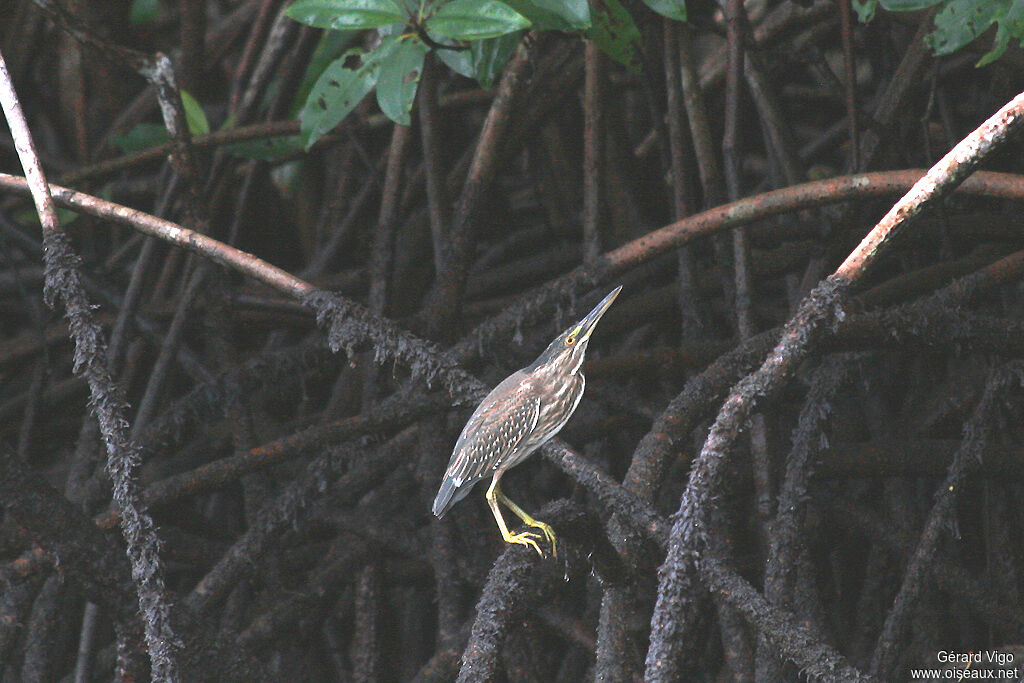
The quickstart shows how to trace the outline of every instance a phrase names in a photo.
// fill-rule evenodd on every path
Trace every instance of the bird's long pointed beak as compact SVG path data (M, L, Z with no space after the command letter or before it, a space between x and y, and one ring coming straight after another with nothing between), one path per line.
M589 313L579 322L581 341L588 339L590 335L603 315L614 301L622 289L622 286L618 286L613 290Z

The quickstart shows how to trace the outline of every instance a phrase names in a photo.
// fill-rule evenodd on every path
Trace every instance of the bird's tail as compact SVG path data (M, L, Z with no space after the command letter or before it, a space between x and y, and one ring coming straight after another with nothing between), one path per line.
M448 476L444 479L433 504L433 513L439 518L443 517L458 499L455 495L459 485L455 477Z

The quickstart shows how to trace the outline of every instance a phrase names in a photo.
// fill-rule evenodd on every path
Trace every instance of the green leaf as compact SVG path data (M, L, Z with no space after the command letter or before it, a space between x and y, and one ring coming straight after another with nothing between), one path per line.
M166 129L163 125L151 123L139 123L124 134L111 136L111 144L121 149L124 154L160 145L166 142L169 138Z
M399 3L394 0L297 0L287 9L287 15L297 21L314 27L332 29L366 29L382 27L397 22L404 22L407 18L407 13Z
M877 9L878 4L878 0L852 0L852 7L858 16L858 20L862 23L870 22L873 18Z
M1016 39L1024 45L1024 0L877 0L884 8L894 11L913 11L940 4L941 8L934 18L935 30L925 38L925 42L937 56L948 55L961 49L985 33L995 24L997 28L991 49L979 60L976 66L984 66L999 58L1006 50L1011 39ZM862 13L860 8L855 5L862 19L869 11Z
M684 0L643 0L644 4L648 6L653 11L665 17L681 21L686 21L687 17L686 6Z
M416 37L407 37L403 40L398 40L395 46L381 61L376 93L378 103L383 113L393 121L402 125L410 126L410 114L422 71L423 62L428 48Z
M530 0L531 4L540 9L545 9L561 17L571 26L578 29L585 29L591 27L591 12L587 0Z
M305 105L299 114L301 134L307 149L318 139L338 125L355 107L374 86L377 78L377 69L367 70L363 68L353 69L345 66L347 56L334 61L323 73L314 86Z
M490 89L494 81L513 53L521 37L521 31L486 40L470 42L469 50L454 51L450 50L437 50L434 54L446 65L460 75L477 80L483 89ZM445 35L444 40L450 40Z
M290 116L294 117L301 108L302 103L306 102L314 85L327 66L343 54L350 46L357 33L353 31L324 31L310 59L302 80L296 91L293 103L290 109Z
M997 15L996 19L998 26L991 50L982 57L975 66L979 67L985 66L1000 57L1005 52L1011 38L1015 38L1024 46L1024 0L1013 0L1011 5Z
M554 30L567 31L584 30L591 26L590 10L586 0L501 0L506 4L530 21L533 28L541 30Z
M879 4L886 10L896 12L905 12L921 10L939 4L943 0L879 0Z
M634 70L641 70L639 50L641 37L640 32L629 13L618 0L596 0L593 5L591 14L593 25L587 35L603 52L616 61Z
M318 139L339 124L377 83L380 70L380 61L388 55L397 42L397 36L386 36L372 53L366 54L357 49L351 50L328 66L315 84L300 114L300 131L307 149Z
M210 126L202 106L198 102L191 94L182 89L180 93L186 117L186 121L189 131L193 135L205 135L210 133Z
M291 135L241 141L225 145L224 149L231 154L244 158L264 160L274 160L284 156L298 152L303 149L303 141L301 136Z
M518 32L483 41L476 41L470 44L469 52L472 59L472 77L476 79L482 88L489 90L492 86L494 81L514 52L520 40L522 34Z
M475 78L475 73L474 58L470 50L435 50L434 53L439 60L455 72L467 78ZM442 39L438 42L444 42L447 38L436 34L432 36L435 40ZM485 43L489 41L479 41Z
M945 5L934 17L935 31L925 37L926 44L938 55L946 55L954 52L972 41L991 26L1002 4L988 0L955 0Z
M440 7L425 23L425 27L456 40L480 40L518 31L530 26L530 21L505 4L496 0L453 0Z

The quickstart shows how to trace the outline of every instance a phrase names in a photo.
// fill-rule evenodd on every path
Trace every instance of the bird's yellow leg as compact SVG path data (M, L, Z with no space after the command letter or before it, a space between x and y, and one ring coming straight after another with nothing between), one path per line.
M495 486L495 496L498 501L504 504L527 525L540 529L550 544L552 549L552 555L557 557L557 543L555 534L551 526L535 519L528 514L506 496L499 488Z
M540 536L533 532L521 532L517 534L512 534L509 532L498 505L498 497L501 497L507 504L507 500L498 488L498 483L499 477L495 476L491 484L486 493L486 499L488 504L491 509L503 538L508 543L513 543L529 546L536 550L541 557L543 557L543 553L535 540Z

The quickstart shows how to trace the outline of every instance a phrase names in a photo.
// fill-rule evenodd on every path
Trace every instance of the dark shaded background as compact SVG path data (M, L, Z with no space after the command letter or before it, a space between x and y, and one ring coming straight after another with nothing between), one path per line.
M372 97L311 151L269 161L242 158L223 147L232 137L194 139L192 169L171 168L166 152L123 156L111 141L141 123L160 123L155 91L106 45L172 55L180 84L203 104L215 130L229 117L250 137L293 132L293 98L322 32L284 19L279 0L173 2L156 23L133 27L124 1L80 0L64 3L71 22L93 39L81 44L29 0L11 0L0 15L2 49L51 180L200 230L368 307L368 325L385 316L434 346L408 346L405 336L331 352L308 307L196 257L91 217L64 215L98 319L119 339L113 363L142 456L141 478L159 533L185 680L636 680L642 677L667 535L693 460L729 387L759 365L802 296L837 266L897 197L866 197L758 219L739 238L715 225L682 246L650 251L644 237L656 229L730 200L855 171L926 168L1019 90L1024 64L1017 48L984 70L973 67L991 37L941 60L926 51L930 14L879 15L870 25L851 24L846 2L729 7L694 4L689 26L662 20L638 2L626 3L643 33L643 70L627 71L571 35L530 35L491 92L428 59L411 128L397 127L378 113ZM696 606L671 668L680 681L789 681L819 653L824 667L847 663L882 680L906 680L912 667L942 668L935 651L1024 653L1021 412L1020 210L983 190L947 199L915 222L854 295L843 324L820 339L792 382L761 404L712 496L710 547ZM4 681L144 680L148 665L104 466L107 456L88 411L87 384L74 376L66 322L42 302L39 225L25 198L0 194L0 493L0 659ZM429 509L456 436L482 390L471 378L449 382L456 364L490 386L533 359L552 337L620 282L624 291L598 327L588 353L586 394L559 445L505 477L508 495L557 529L565 548L555 560L503 544L479 489L439 523ZM1019 174L1021 145L1013 141L984 167ZM6 128L0 144L0 169L21 174ZM814 671L820 680L856 680L849 670ZM760 612L751 585L783 611ZM625 245L628 267L601 257ZM743 76L725 76L742 51Z

